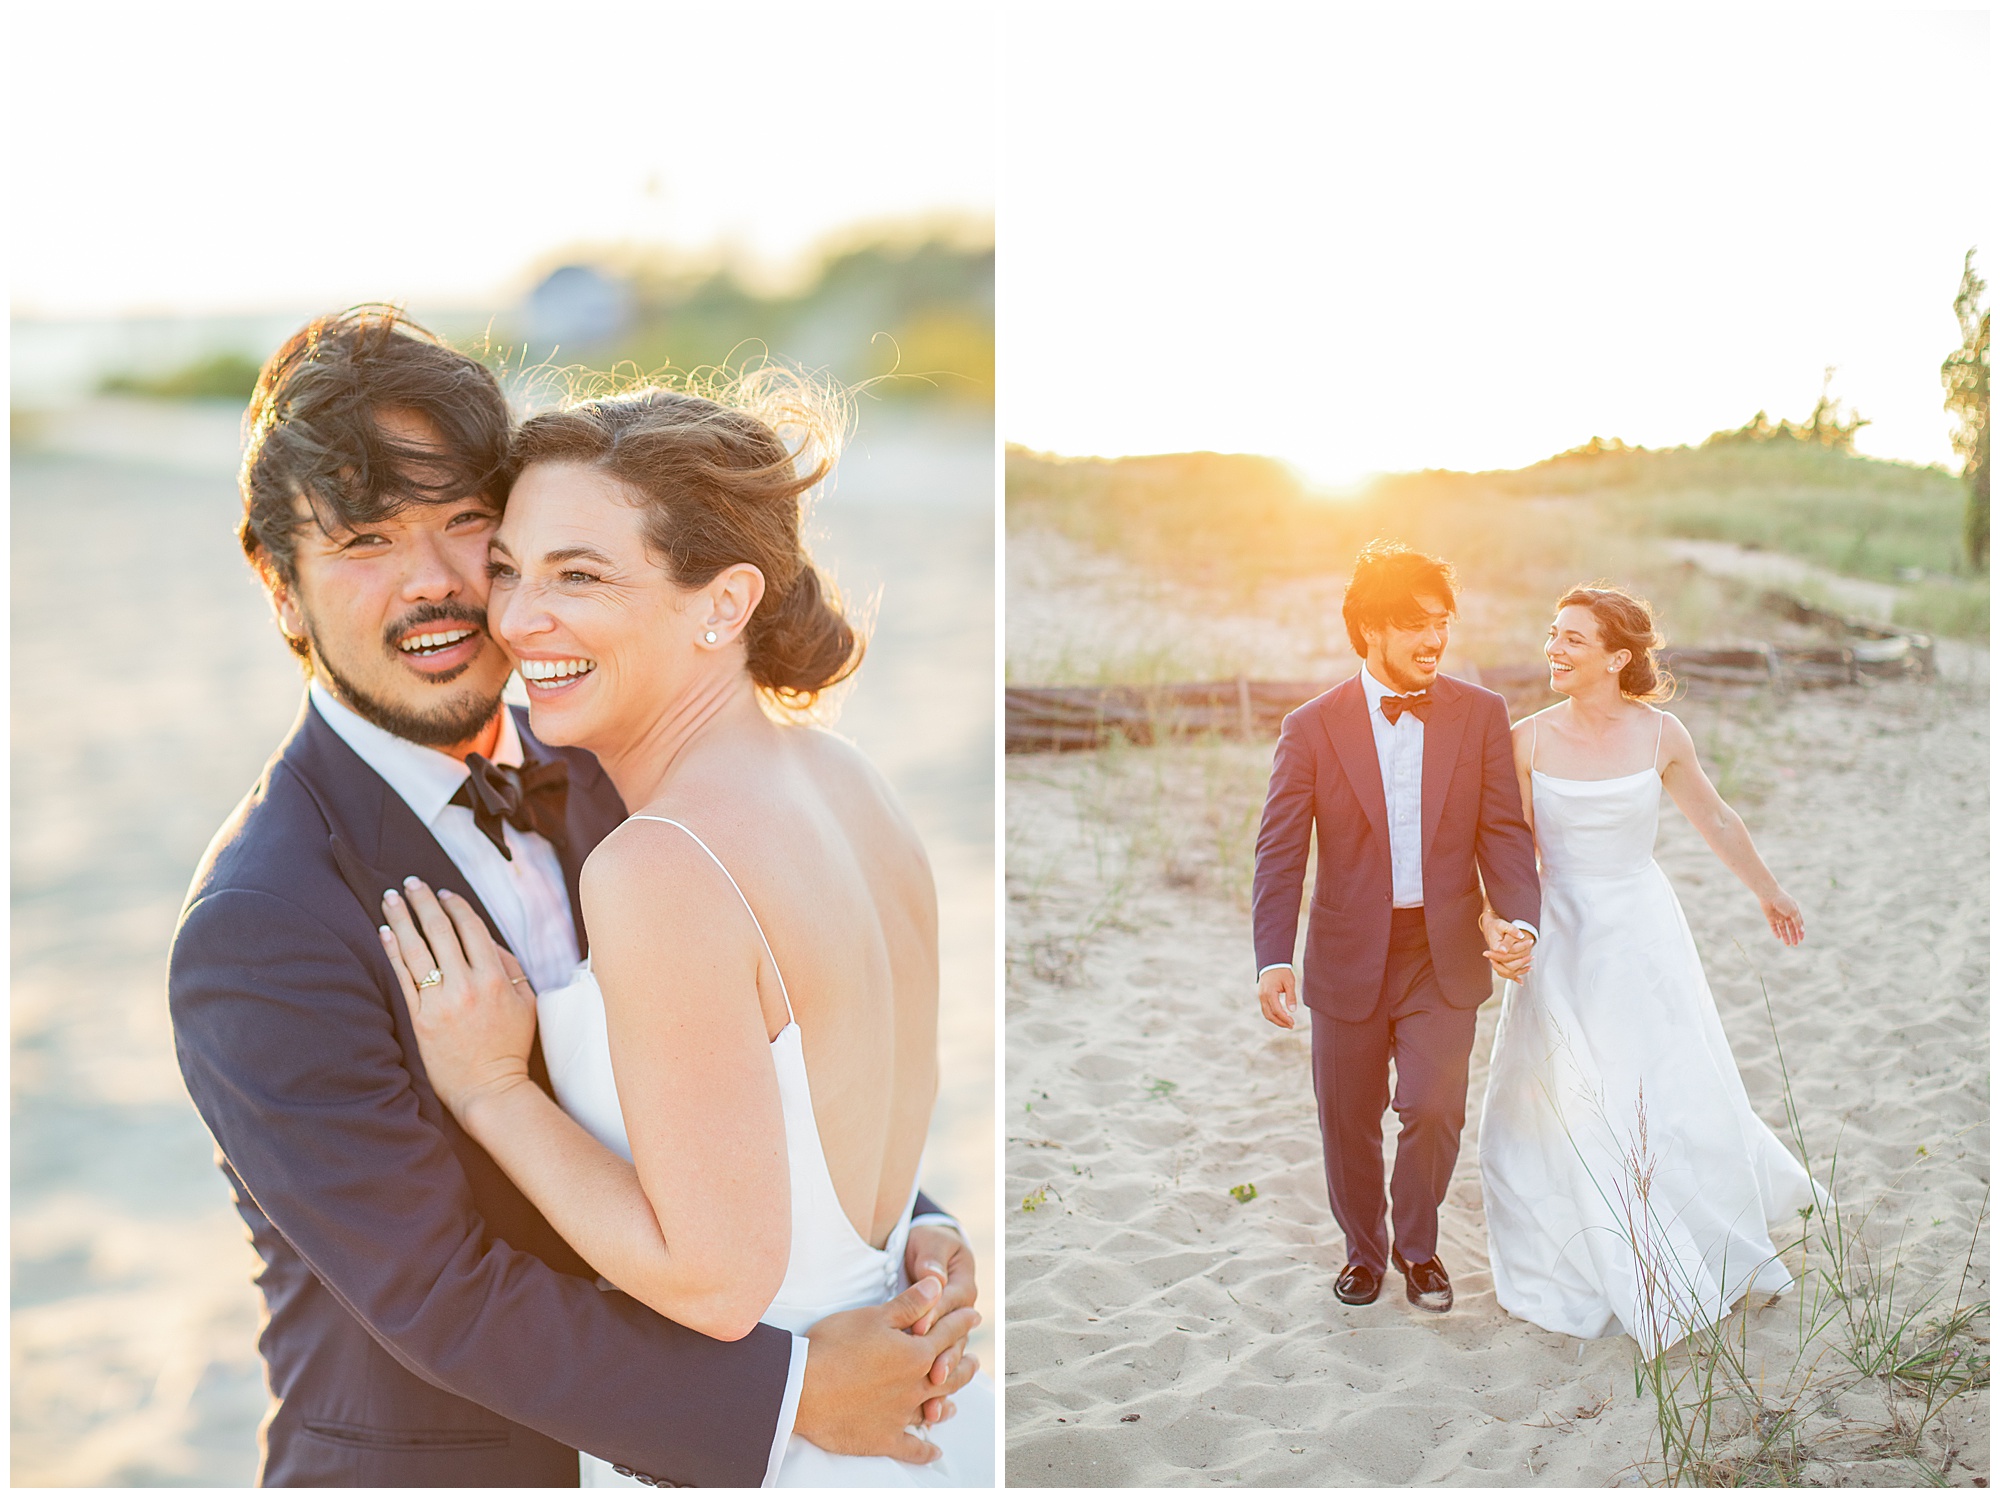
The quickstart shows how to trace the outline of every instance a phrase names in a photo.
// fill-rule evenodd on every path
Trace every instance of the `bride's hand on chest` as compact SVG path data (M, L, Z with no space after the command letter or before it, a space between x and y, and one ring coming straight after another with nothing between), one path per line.
M441 1102L463 1123L466 1110L481 1098L530 1081L528 1065L536 1024L535 993L512 954L498 946L469 902L447 890L434 893L415 878L406 881L404 892L386 891L382 902L385 921L380 933L411 1015L426 1073Z

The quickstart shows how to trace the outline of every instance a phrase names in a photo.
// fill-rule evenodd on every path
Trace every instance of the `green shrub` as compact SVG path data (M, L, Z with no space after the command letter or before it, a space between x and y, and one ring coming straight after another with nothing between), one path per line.
M130 394L170 400L224 399L248 402L262 366L247 355L234 351L213 353L166 374L149 376L127 372L110 375L100 382L100 392L110 394Z
M1906 589L1896 608L1894 621L1932 634L1987 642L1989 635L1990 605L1990 583L1986 578L1976 580L1923 582Z

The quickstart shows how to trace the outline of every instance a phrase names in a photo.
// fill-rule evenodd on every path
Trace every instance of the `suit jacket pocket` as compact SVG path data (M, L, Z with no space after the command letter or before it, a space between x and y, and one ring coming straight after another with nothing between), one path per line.
M507 1430L474 1429L388 1430L346 1422L308 1418L301 1423L308 1434L335 1444L375 1451L411 1452L477 1450L504 1447L511 1442Z

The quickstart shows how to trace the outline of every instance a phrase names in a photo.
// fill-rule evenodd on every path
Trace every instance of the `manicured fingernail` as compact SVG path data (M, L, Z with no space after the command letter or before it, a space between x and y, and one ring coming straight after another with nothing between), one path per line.
M457 898L451 890L441 887L436 892L440 899L451 898Z
M408 876L403 882L404 888L413 888L420 882L416 876Z
M393 933L390 927L386 925L382 925L378 929L380 936L386 941L394 941Z
M399 893L393 889L389 889L384 891L383 897L385 902L394 902L400 899Z

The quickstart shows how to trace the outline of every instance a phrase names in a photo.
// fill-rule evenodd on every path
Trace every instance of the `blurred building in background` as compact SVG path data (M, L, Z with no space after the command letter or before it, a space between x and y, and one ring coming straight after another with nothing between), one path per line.
M551 271L529 292L524 309L527 336L534 344L543 346L602 345L620 339L630 328L634 311L632 289L628 281L587 264L564 264Z

